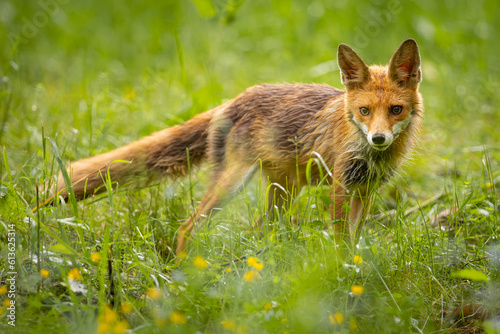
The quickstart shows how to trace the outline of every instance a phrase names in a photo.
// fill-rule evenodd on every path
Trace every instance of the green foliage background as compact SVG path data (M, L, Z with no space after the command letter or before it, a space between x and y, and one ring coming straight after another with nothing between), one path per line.
M14 219L18 224L18 265L26 280L19 287L18 325L42 330L94 332L99 321L92 315L107 302L105 268L92 267L88 259L97 246L113 240L116 271L142 277L135 283L117 278L122 291L116 295L117 302L138 299L134 315L127 318L135 332L155 331L175 308L190 316L187 325L177 327L167 321L170 332L233 331L219 324L226 319L233 319L249 332L304 332L353 331L346 323L356 318L362 331L397 332L486 327L492 334L497 323L468 322L450 325L449 313L465 300L486 305L491 319L499 306L484 296L499 296L492 282L498 282L498 263L492 260L499 233L498 209L500 101L500 3L494 0L472 1L403 1L197 0L190 1L2 0L0 4L0 145L5 152L0 171L2 181L0 215L3 226ZM368 64L386 64L399 44L408 37L416 39L420 47L424 80L420 88L426 105L421 142L405 173L380 195L374 210L396 208L398 213L391 223L370 224L375 233L364 237L387 250L365 245L359 252L367 260L360 273L341 263L322 266L335 256L332 246L324 246L320 252L311 243L329 244L317 227L295 239L286 237L295 227L279 227L275 234L285 239L278 247L273 240L243 240L244 227L226 234L214 228L201 235L191 251L212 260L212 269L236 256L255 254L265 246L262 257L268 271L261 289L238 285L241 278L227 277L227 291L217 284L222 274L214 269L210 272L180 271L185 279L159 281L166 297L162 305L149 305L144 290L156 282L149 277L172 272L172 263L159 257L155 245L170 245L174 230L160 226L167 221L176 222L190 213L189 185L185 181L111 197L112 201L79 204L77 213L69 207L46 208L38 218L48 227L44 231L29 223L29 210L36 206L36 184L42 184L57 170L50 145L42 138L53 137L65 162L100 153L188 119L237 95L249 86L261 83L312 82L341 87L335 49L340 42L352 46ZM62 292L56 277L44 288L40 286L39 266L33 259L41 232L42 246L72 245L79 254L66 257L74 264L80 260L89 269L85 283L98 301ZM253 209L263 202L255 190L228 207L218 224L229 229L233 220L252 220ZM438 212L452 205L462 209L454 220L465 224L451 231L428 228L428 220ZM449 274L465 267L488 273L490 282L460 281ZM357 281L370 287L363 303L341 292ZM413 216L405 217L402 211L444 191L444 195ZM273 311L289 323L262 313L268 295L279 301ZM345 327L331 325L327 317L338 309L346 316ZM195 197L199 199L208 178L202 171L195 177ZM69 268L46 259L50 271L64 277ZM67 218L90 227L84 230L65 224ZM227 242L235 247L229 255L223 250ZM122 235L137 249L119 242ZM134 269L126 268L124 258L132 261ZM103 227L119 221L120 228ZM145 234L144 239L137 238L137 228ZM315 220L329 219L317 212ZM134 257L138 251L148 259ZM296 253L297 243L305 249ZM147 239L147 247L138 246ZM5 267L0 276L5 280Z

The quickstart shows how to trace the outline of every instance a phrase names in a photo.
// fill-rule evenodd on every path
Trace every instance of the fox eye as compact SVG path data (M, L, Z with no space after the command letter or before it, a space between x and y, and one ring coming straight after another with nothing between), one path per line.
M403 107L401 106L392 106L390 110L393 115L397 115L401 113L403 111Z
M366 107L361 107L359 110L361 115L366 116L368 116L370 114L370 110Z

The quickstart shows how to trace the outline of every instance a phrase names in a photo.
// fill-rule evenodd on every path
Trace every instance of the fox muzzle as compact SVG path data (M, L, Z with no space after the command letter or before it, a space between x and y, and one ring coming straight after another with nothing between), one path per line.
M391 134L376 133L374 134L368 133L367 136L368 141L371 146L375 149L380 151L384 151L385 150L392 144L393 140L393 135Z

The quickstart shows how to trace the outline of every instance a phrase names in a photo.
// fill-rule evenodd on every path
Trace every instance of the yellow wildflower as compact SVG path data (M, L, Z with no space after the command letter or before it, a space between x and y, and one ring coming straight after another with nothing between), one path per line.
M356 255L355 257L354 255L353 262L357 264L361 264L363 262L363 258L360 256Z
M45 278L47 278L49 275L49 271L45 270L46 269L41 269L40 272L41 276Z
M11 302L10 299L5 299L3 302L4 307L7 308L11 306Z
M206 262L204 258L200 256L198 256L194 258L194 265L200 269L204 269L208 267L208 262Z
M102 313L100 317L99 316L99 321L102 323L108 323L106 324L114 323L117 319L118 321L118 316L116 312L108 305L107 304L104 308Z
M151 299L156 300L160 299L162 294L161 290L158 288L154 287L147 289L147 294Z
M126 320L122 320L118 322L113 329L113 333L116 334L121 334L125 333L126 330L129 329L129 325L127 321Z
M230 268L226 268L225 271L227 273L231 273L232 271L232 269Z
M68 278L70 279L77 280L81 280L82 278L82 274L81 276L80 272L78 268L72 268L68 274Z
M329 317L330 322L333 324L342 324L344 320L343 314L339 312L336 312L334 315L330 314Z
M356 319L353 317L352 316L350 320L350 324L349 326L351 331L357 330L358 326Z
M120 305L120 308L123 314L127 314L131 312L132 312L133 308L131 303L127 302L125 302Z
M182 325L186 323L187 322L187 318L182 312L178 311L174 311L170 316L170 318L169 318L171 322L177 325Z
M339 312L336 312L334 316L336 321L337 321L338 325L339 324L343 323L344 319L343 314Z
M222 322L221 320L221 324L223 328L223 329L228 330L235 332L237 327L236 328L236 323L232 320L223 320Z
M488 182L487 184L486 182L486 187L488 188L492 187L492 183Z
M0 287L0 295L7 293L8 289L7 290L7 286L4 285Z
M167 322L165 318L161 317L155 317L154 321L156 326L157 327L158 327L162 328L167 326Z
M260 270L258 271L262 270L264 265L262 264L264 263L258 263L253 266L253 267L258 270Z
M272 305L271 303L267 303L264 307L264 308L267 312L271 310L272 309Z
M247 272L246 272L243 277L244 279L245 280L250 282L261 278L258 272L254 270L252 270Z
M135 92L134 88L130 87L126 90L124 97L126 100L130 101L134 100L136 96L136 92Z
M0 307L0 316L2 316L4 314L5 310L3 307Z
M356 295L360 295L363 294L364 290L364 288L362 286L358 285L353 285L351 288L351 292Z
M186 251L182 251L176 256L179 257L181 259L185 259L187 257L187 253Z
M247 260L247 264L250 266L252 266L258 262L258 259L255 257L249 257Z
M262 270L262 269L264 265L255 257L249 257L247 260L247 264L252 267L258 270Z
M110 328L109 324L104 322L100 322L98 325L97 332L99 334L104 334L108 333Z
M94 262L99 262L101 260L101 256L100 253L96 252L95 252L91 254L91 260Z
M283 323L287 323L288 321L288 319L286 318L282 318L281 321Z
M236 331L237 334L247 334L248 332L248 331L247 327L243 326L239 326Z

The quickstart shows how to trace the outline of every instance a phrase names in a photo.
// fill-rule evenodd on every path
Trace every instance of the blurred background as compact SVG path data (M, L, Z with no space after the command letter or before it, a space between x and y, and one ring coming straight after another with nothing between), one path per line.
M421 53L424 79L421 88L426 108L422 143L407 170L407 182L425 193L441 188L440 177L449 170L460 169L468 176L468 171L480 168L484 150L491 152L493 159L498 156L500 115L498 108L500 85L499 39L500 3L494 0L346 1L231 0L149 1L1 0L0 5L0 111L0 146L5 147L13 169L32 177L40 174L42 134L56 139L65 161L84 157L116 147L165 127L182 122L203 111L235 96L249 86L261 83L314 82L341 87L335 49L340 42L353 47L368 64L386 64L400 43L410 37L417 40Z

